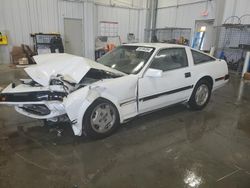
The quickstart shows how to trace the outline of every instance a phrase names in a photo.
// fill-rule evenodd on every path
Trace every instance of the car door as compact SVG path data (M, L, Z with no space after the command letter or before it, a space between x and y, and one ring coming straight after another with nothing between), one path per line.
M149 111L164 107L165 106L184 101L188 99L191 93L193 88L191 70L189 65L185 46L184 47L171 48L161 49L156 55L151 62L147 70L145 71L143 76L139 79L138 84L138 103L139 113L143 113ZM163 71L161 76L151 76L146 72L150 69Z

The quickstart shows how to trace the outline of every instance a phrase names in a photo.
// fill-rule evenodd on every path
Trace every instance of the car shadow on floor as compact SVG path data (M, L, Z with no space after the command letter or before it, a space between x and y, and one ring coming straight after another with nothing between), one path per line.
M37 126L26 128L25 129L25 125L19 126L17 130L9 135L8 136L8 141L11 146L15 147L18 145L28 144L32 142L38 142L45 145L48 144L64 145L71 144L84 143L93 142L94 140L89 139L84 136L75 136L69 123L59 123L54 125L46 126ZM183 105L176 105L170 107L155 111L151 113L136 117L132 119L128 122L124 124L122 124L120 128L113 134L115 135L117 134L122 135L125 131L125 133L129 133L129 131L133 131L135 129L143 129L144 126L155 126L154 122L161 120L162 121L166 121L174 115L179 113L179 114L189 110Z

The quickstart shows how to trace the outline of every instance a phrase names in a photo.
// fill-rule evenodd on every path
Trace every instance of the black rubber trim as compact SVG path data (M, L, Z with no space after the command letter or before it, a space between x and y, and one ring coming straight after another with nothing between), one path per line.
M225 76L217 78L216 77L215 82L222 80L226 79L225 78Z
M229 80L230 77L228 73L225 77L225 80Z
M61 92L43 91L34 91L36 92L32 92L14 93L0 93L0 102L31 102L46 101L50 101L54 100L63 101L63 99L66 95L65 93Z
M153 113L157 111L158 111L169 108L170 107L175 106L179 104L184 104L182 103L187 102L187 100L183 100L183 101L175 103L171 105L169 105L156 109L145 112L129 118L124 120L123 123L125 123L134 119L137 117L143 116L148 114Z
M49 115L51 112L50 110L46 105L42 104L34 104L30 105L23 105L22 107L18 107L29 113L41 116Z
M127 104L132 102L136 102L136 99L133 99L126 101L122 103L120 103L120 106L123 106Z
M215 79L215 82L223 80L228 80L229 79L229 75L228 74L226 75Z
M193 87L193 85L188 86L184 87L169 91L153 95L145 97L139 99L139 101L144 101L142 102L149 100L160 97L160 96L173 94L176 93L186 90L194 88Z

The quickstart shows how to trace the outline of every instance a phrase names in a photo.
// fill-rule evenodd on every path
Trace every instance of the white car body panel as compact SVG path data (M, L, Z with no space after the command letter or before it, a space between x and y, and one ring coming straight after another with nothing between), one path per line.
M121 72L115 70L97 63L89 59L64 53L60 54L48 54L38 55L33 57L34 59L37 63L37 65L31 66L27 68L25 68L25 70L30 77L35 81L40 84L44 86L48 86L49 84L50 79L52 75L55 76L59 74L64 75L64 77L68 78L70 82L78 83L91 68L99 69L111 72L122 74Z
M99 81L95 83L90 86L82 88L74 92L67 96L63 102L67 113L71 121L74 121L72 126L75 134L80 136L82 132L82 120L85 113L87 109L97 98L101 97L107 99L113 103L116 107L119 113L120 117L120 121L121 123L125 120L137 115L136 91L137 91L137 75L129 75L122 77L118 78ZM120 87L123 86L125 87Z
M51 77L59 74L71 82L78 84L91 69L97 69L106 71L123 76L119 77L100 80L75 90L69 90L66 97L59 101L21 101L1 101L0 104L6 104L14 106L17 112L30 117L40 119L52 119L64 114L66 114L70 120L75 135L82 135L82 120L87 109L97 98L105 98L115 105L119 113L120 122L122 123L131 118L141 114L167 106L173 104L188 101L197 82L205 76L209 76L213 81L213 90L221 87L229 81L223 78L228 74L228 70L226 62L222 60L218 60L194 65L190 48L178 45L166 44L159 44L129 44L136 46L154 47L155 50L151 57L143 68L139 73L127 75L116 70L97 63L91 60L84 58L67 54L52 54L35 56L34 59L38 64L25 69L32 79L42 85L38 88L23 84L17 86L13 88L11 84L1 92L4 94L12 93L16 94L20 93L45 91L54 92L64 92L66 89L59 85L49 85ZM153 77L147 76L146 72L148 69L151 61L160 49L181 47L186 49L188 63L188 67L186 67L160 73L157 77ZM48 107L51 113L43 116L33 114L19 108L27 104L42 104ZM190 73L191 77L185 77L185 73Z
M185 101L192 91L192 88L176 93L163 95L152 99L150 99L151 97L149 96L160 94L180 88L182 88L186 87L190 85L190 80L188 79L184 79L184 74L185 70L184 69L181 69L177 70L165 72L164 72L161 78L154 78L146 77L139 79L139 100L139 112L142 113L169 105L180 102L181 101ZM179 76L183 74L183 78ZM146 98L149 97L149 99Z
M50 109L51 113L47 115L43 116L37 115L30 113L27 112L20 108L19 107L20 103L19 105L15 105L15 110L21 114L28 116L32 118L39 119L54 119L52 118L57 117L66 113L64 106L61 102L55 101L47 102L49 101L45 101L43 102L35 102L37 103L31 102L33 103L29 102L30 103L26 102L22 103L22 105L25 104L43 104L47 106Z

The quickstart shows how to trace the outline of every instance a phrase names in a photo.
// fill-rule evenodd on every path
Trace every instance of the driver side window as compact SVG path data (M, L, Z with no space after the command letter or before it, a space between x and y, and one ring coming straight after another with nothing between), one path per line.
M150 66L150 68L158 69L164 71L172 70L188 66L188 62L186 53L185 48L171 48L167 49L164 49L158 52L158 53L154 58Z

